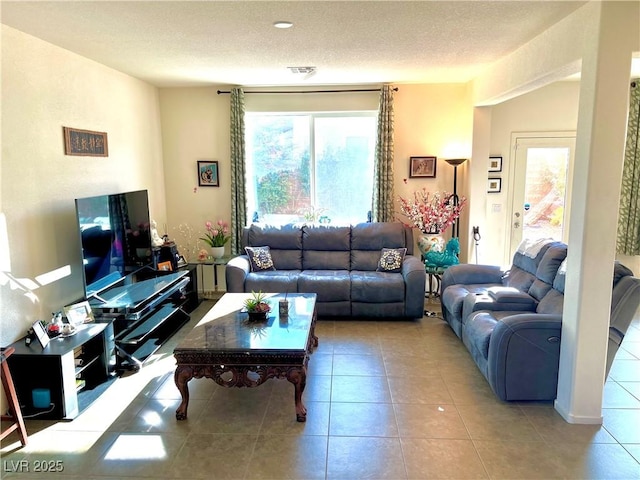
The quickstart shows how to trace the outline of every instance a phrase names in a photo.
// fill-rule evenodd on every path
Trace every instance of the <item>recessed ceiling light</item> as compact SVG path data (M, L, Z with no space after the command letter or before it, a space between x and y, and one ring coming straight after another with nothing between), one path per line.
M284 29L291 28L293 25L293 23L288 21L277 21L273 23L273 26L277 28Z

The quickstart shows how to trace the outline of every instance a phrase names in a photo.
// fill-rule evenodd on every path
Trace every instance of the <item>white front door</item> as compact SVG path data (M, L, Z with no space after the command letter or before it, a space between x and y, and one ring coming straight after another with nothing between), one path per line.
M510 257L511 259L522 239L550 238L567 242L568 232L569 205L566 201L570 193L575 144L575 136L563 134L544 134L546 136L514 136L515 157L512 180Z

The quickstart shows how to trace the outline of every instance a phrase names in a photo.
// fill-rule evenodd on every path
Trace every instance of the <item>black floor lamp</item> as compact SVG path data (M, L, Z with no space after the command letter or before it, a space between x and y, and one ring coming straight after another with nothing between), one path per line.
M453 205L456 206L459 204L459 198L457 194L457 170L458 166L465 162L468 159L464 158L458 158L454 159L444 159L448 164L454 166L454 176L453 193L449 201L453 201ZM459 237L459 218L456 219L452 227L452 237Z

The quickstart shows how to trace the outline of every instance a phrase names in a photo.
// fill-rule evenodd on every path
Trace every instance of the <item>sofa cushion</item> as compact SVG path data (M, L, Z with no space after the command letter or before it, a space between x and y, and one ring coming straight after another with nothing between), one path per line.
M534 274L513 265L510 270L506 273L503 279L504 285L511 287L524 292L528 292L529 289L535 280L536 278Z
M567 254L567 246L559 242L552 242L548 247L539 263L536 273L536 279L530 287L528 293L537 300L541 301L551 289L559 269Z
M380 257L380 253L383 248L407 248L404 225L398 222L385 222L383 223L361 223L352 227L351 248L351 270L366 271L376 271Z
M250 268L252 272L256 272L270 270L275 270L272 258L270 252L270 247L266 246L254 247L246 246L245 250L248 256L250 264Z
M564 293L565 284L566 276L566 269L567 259L565 258L559 267L553 282L553 288L561 293Z
M552 284L562 262L566 259L567 253L567 246L559 242L555 242L550 244L548 248L545 252L540 262L536 271L536 277L547 284Z
M255 291L272 292L274 293L297 292L298 278L300 274L300 270L267 270L269 271L253 272L248 273L245 279L244 291L247 292Z
M348 270L305 270L300 273L298 280L298 291L302 293L317 293L317 302L327 302L350 301L350 276Z
M259 224L254 223L249 227L248 236L248 246L268 244L272 249L296 249L300 250L302 247L302 228L296 225L290 224L278 226L277 225Z
M547 249L548 249L548 244L541 249L536 257L532 258L523 254L524 253L516 252L513 258L512 267L516 267L527 272L535 275L539 263Z
M404 248L383 248L381 252L377 270L378 272L399 273L402 269L402 265L407 249L403 247Z
M629 268L617 261L614 262L613 283L614 287L623 277L628 276L633 276L633 272Z
M314 226L305 225L303 229L303 245L302 260L303 270L350 270L350 248L351 242L350 227L346 226L312 225Z
M536 280L539 266L549 248L554 245L558 245L561 243L547 239L531 242L524 240L514 255L512 266L503 279L503 283L508 286L516 288L521 291L531 293L529 290ZM551 284L553 280L552 276L546 283ZM539 300L543 295L538 296L532 295ZM556 275L554 270L553 275Z
M351 271L351 302L383 303L400 302L404 302L405 288L403 276L399 273L394 273L363 271Z
M556 290L551 288L548 293L541 299L536 310L539 314L553 314L562 315L563 309L564 295Z
M363 223L352 226L352 248L355 250L370 250L379 251L383 248L388 247L393 248L406 246L404 230L404 226L398 222L382 222L378 223Z
M269 245L275 269L290 270L302 270L302 226L290 224L278 226L263 224L252 224L247 230L246 241L248 246L254 246Z

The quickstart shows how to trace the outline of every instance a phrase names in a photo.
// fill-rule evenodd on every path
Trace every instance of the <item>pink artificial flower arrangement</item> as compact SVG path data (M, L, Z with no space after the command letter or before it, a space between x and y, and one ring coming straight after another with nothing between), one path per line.
M400 208L401 213L411 222L406 224L402 219L399 221L408 226L418 228L421 232L427 234L442 233L456 221L460 214L462 209L466 202L466 197L460 197L456 206L452 194L445 192L442 193L438 192L431 194L424 188L414 192L414 198L410 201L399 196Z
M231 238L229 234L229 227L228 223L221 220L218 220L215 226L210 222L208 220L205 224L206 229L205 236L200 238L202 240L212 247L221 247L225 245L229 240Z

